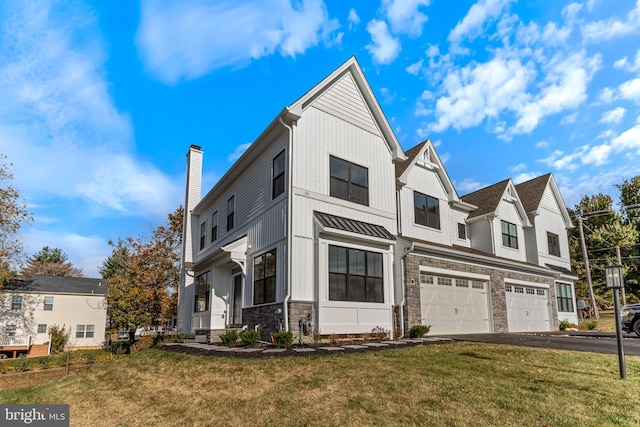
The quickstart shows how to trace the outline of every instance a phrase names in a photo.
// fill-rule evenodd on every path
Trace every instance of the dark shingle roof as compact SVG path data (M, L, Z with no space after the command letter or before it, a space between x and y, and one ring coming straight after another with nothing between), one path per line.
M84 278L59 276L41 275L32 275L27 279L21 279L15 280L4 285L2 289L8 291L27 292L50 293L83 294L94 294L103 295L107 293L107 285L106 280L102 279Z
M515 186L517 192L520 197L526 212L536 211L540 204L541 200L550 178L551 174L549 173L522 183Z
M315 212L316 217L322 226L335 229L359 234L363 235L391 240L395 240L395 238L386 228L382 226L359 221L319 212Z
M408 159L403 162L395 165L396 177L399 178L406 170L412 163L421 150L428 141L424 141L404 153Z
M479 208L469 214L469 219L487 214L488 213L495 212L505 191L507 185L510 179L507 179L469 194L461 197L462 201L469 203L478 207Z

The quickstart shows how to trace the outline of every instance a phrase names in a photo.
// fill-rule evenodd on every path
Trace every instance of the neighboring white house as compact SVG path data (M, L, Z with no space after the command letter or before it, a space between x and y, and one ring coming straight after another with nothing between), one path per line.
M84 348L98 348L104 346L106 325L106 317L105 295L107 291L106 281L98 279L41 275L33 275L25 280L16 280L4 285L0 292L0 302L2 306L0 313L0 352L14 357L18 354L24 353L31 357L48 354L50 338L48 331L51 326L64 327L69 334L68 346L75 349Z
M434 332L449 333L555 329L558 322L554 282L565 278L573 291L572 278L537 260L529 259L524 229L545 226L532 221L511 179L483 191L494 195L491 206L475 201L474 195L459 197L432 143L427 141L404 153L355 59L351 58L290 106L283 109L212 189L201 198L202 149L192 145L187 155L183 260L178 307L178 330L205 334L232 326L258 328L264 335L279 330L315 329L321 334L357 334L383 329L402 336L412 324L432 324ZM544 297L546 316L538 322L520 318L519 310L527 311L529 300L515 302L511 315L507 308L510 285ZM561 197L556 210L544 214L561 216ZM553 267L565 267L564 259Z

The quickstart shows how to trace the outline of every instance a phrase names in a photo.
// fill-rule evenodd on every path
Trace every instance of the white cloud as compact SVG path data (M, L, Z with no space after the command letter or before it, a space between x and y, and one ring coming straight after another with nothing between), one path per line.
M448 39L454 46L459 44L465 39L473 40L483 32L484 24L489 21L496 19L509 4L512 0L480 0L472 6L464 17L449 34Z
M516 173L522 171L526 168L526 165L524 163L520 163L516 165L509 168L509 171L512 173Z
M592 164L597 166L602 165L608 162L610 155L612 151L612 147L607 144L603 144L591 148L590 150L583 155L582 159L582 163L587 164Z
M519 184L528 181L537 177L541 175L540 174L536 172L524 172L517 175L513 178L513 180L515 184Z
M422 67L423 61L421 58L420 60L408 66L405 70L410 74L414 75L418 75Z
M464 194L468 194L481 188L482 188L482 184L478 182L471 178L467 178L462 181L458 183L455 183L455 187L464 195Z
M627 67L628 66L627 61L627 56L615 61L613 65L615 67L613 68L623 69Z
M626 113L626 109L621 107L616 108L608 111L602 114L600 121L601 123L616 124L620 123L624 117L625 113Z
M322 41L332 44L332 35L339 26L336 20L330 19L325 4L320 0L305 0L293 2L286 0L266 0L258 2L246 0L223 0L206 4L196 0L186 0L160 3L154 1L144 0L141 7L141 20L136 39L143 60L147 69L163 82L171 84L181 79L191 79L199 77L215 69L231 66L236 67L246 65L250 60L272 55L277 51L283 57L294 57L317 45Z
M390 25L390 30L395 34L407 34L412 37L416 37L421 35L424 23L429 19L426 15L419 11L420 6L429 6L431 0L382 0L382 8L387 20Z
M585 40L596 43L634 34L640 32L640 0L638 0L635 7L627 15L625 20L620 20L616 18L611 18L587 23L582 28L582 33Z
M640 78L636 78L625 82L620 85L618 89L621 97L625 99L633 101L640 104Z
M389 32L386 22L382 21L372 20L367 25L367 30L371 36L372 42L371 44L366 45L366 49L371 53L375 62L382 64L389 64L395 60L399 54L401 50L400 44L397 38L393 37Z
M539 162L543 163L560 171L566 170L569 171L574 171L578 168L578 164L576 162L581 156L582 152L577 152L572 154L566 155L561 150L555 150L549 157L539 160ZM579 150L584 152L584 149Z
M349 28L350 30L354 30L359 24L360 22L360 18L357 14L354 8L351 8L349 12L348 18Z
M623 150L637 150L636 154L640 154L640 124L636 124L635 126L623 132L618 136L612 140L612 145L615 150L619 152Z
M550 144L546 141L542 140L535 143L535 147L538 148L547 148L549 145Z
M604 103L610 103L614 100L615 96L615 90L609 87L605 87L602 91L599 97L600 101Z
M248 149L251 144L252 143L244 143L246 144L241 144L237 146L231 154L229 154L228 159L229 162L234 162Z
M578 116L578 112L572 114L562 117L562 118L560 122L561 125L575 124L575 121L576 123Z
M45 1L21 9L22 3L14 3L10 14L13 18L3 28L5 43L0 45L0 97L3 101L0 117L0 144L15 166L16 182L29 201L37 202L42 197L75 199L134 215L164 215L173 210L180 199L179 186L152 165L133 158L132 153L134 146L132 127L128 116L118 110L110 96L104 70L105 55L93 13L82 6L56 7Z

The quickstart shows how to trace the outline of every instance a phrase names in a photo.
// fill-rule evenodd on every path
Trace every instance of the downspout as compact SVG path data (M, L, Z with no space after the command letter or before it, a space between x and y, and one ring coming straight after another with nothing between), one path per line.
M288 174L289 176L287 188L288 193L287 196L287 270L286 289L287 289L283 304L284 330L289 332L288 304L291 294L291 288L292 264L291 260L292 250L292 178L293 174L292 169L292 159L293 129L282 120L282 116L279 116L279 122L289 131L288 146Z
M494 226L493 219L496 217L488 217L488 221L490 225L490 233L491 251L492 255L496 255L495 244L495 239L494 230Z

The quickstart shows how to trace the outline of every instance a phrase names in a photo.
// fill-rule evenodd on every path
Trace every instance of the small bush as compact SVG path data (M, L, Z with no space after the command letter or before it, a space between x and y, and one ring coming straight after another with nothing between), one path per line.
M589 330L593 330L594 329L598 326L598 322L593 320L589 320L584 322L584 326Z
M380 340L384 340L388 339L389 335L389 331L388 331L383 328L379 326L377 326L372 329L371 333L374 337L375 339Z
M220 336L220 339L223 344L231 346L235 345L238 339L238 332L235 330L228 330Z
M572 323L567 320L561 320L559 323L559 329L561 330L565 330L569 329L573 326Z
M149 335L147 335L142 337L133 344L130 347L130 353L134 353L142 350L147 349L152 347L154 343L154 337Z
M337 334L336 333L332 333L328 338L329 342L332 346L334 346L338 345L339 341L339 338Z
M49 368L50 363L50 359L47 357L40 357L38 360L38 365L39 365L41 369L45 370Z
M240 338L243 344L248 345L255 345L259 338L259 334L257 331L253 330L248 330L240 333Z
M25 371L29 369L30 361L24 354L21 354L13 363L14 371L19 372Z
M427 334L430 330L431 325L413 325L410 329L409 334L411 338L420 338Z
M291 331L281 331L272 335L273 339L273 343L280 348L288 348L292 347L293 339L293 335Z
M56 325L52 325L48 331L51 336L51 354L57 354L63 352L68 341L70 335L69 331L66 331L64 326L60 327Z
M90 352L86 354L86 358L87 364L91 364L95 363L97 355L93 352Z

